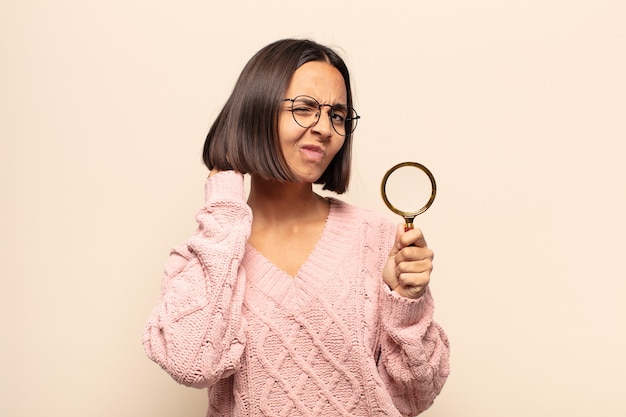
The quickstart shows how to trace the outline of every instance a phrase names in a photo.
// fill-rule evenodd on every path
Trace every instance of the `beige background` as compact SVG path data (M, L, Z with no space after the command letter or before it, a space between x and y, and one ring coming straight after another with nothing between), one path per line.
M0 415L77 417L204 416L205 392L180 387L144 356L141 344L142 326L158 295L162 266L170 248L192 233L206 173L199 160L206 129L226 99L242 66L257 49L281 37L308 37L342 48L353 73L357 108L364 117L356 134L355 177L346 199L389 215L377 192L384 170L405 159L427 164L437 177L440 192L432 209L418 219L437 255L432 287L438 303L437 317L453 341L452 377L427 417L623 416L626 366L625 307L626 193L625 143L626 137L626 3L621 0L339 1L335 2L253 1L165 1L1 0L0 5L0 159L2 285L0 291Z

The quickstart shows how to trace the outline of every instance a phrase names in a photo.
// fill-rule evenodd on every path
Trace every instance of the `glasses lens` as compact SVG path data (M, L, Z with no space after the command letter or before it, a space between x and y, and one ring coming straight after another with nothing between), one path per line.
M292 103L292 111L295 121L302 127L308 128L315 124L319 120L320 107L318 102L311 97L303 96L297 96Z
M333 127L338 134L344 136L354 131L356 127L358 119L358 115L354 109L348 106L344 105L336 105L332 108L330 116L332 123Z

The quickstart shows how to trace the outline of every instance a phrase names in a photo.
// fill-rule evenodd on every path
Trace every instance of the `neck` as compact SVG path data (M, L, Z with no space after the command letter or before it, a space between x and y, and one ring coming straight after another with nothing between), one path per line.
M252 175L250 192L247 203L253 211L255 220L261 220L265 222L278 222L284 224L293 221L300 221L320 216L326 217L329 206L327 200L313 192L311 183L283 183L275 181L267 181Z

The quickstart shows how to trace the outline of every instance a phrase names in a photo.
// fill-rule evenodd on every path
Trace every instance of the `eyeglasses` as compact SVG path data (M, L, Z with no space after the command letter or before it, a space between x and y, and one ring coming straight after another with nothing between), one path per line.
M352 107L341 104L329 105L331 104L321 104L311 96L301 95L292 99L287 98L282 101L286 102L290 100L291 104L290 112L291 111L294 119L298 125L304 128L308 128L313 126L319 121L322 107L330 107L329 113L328 113L331 125L338 135L345 136L353 132L356 128L358 120L360 117Z

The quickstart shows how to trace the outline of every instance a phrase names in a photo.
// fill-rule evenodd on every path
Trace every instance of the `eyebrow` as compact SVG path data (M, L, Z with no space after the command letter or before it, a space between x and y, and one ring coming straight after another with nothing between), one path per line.
M310 101L309 97L312 98L320 104L320 105L325 106L329 105L335 108L339 107L343 107L345 108L349 107L347 103L323 103L315 97L306 95L299 95L302 96L306 96L301 99L309 99L305 101Z

